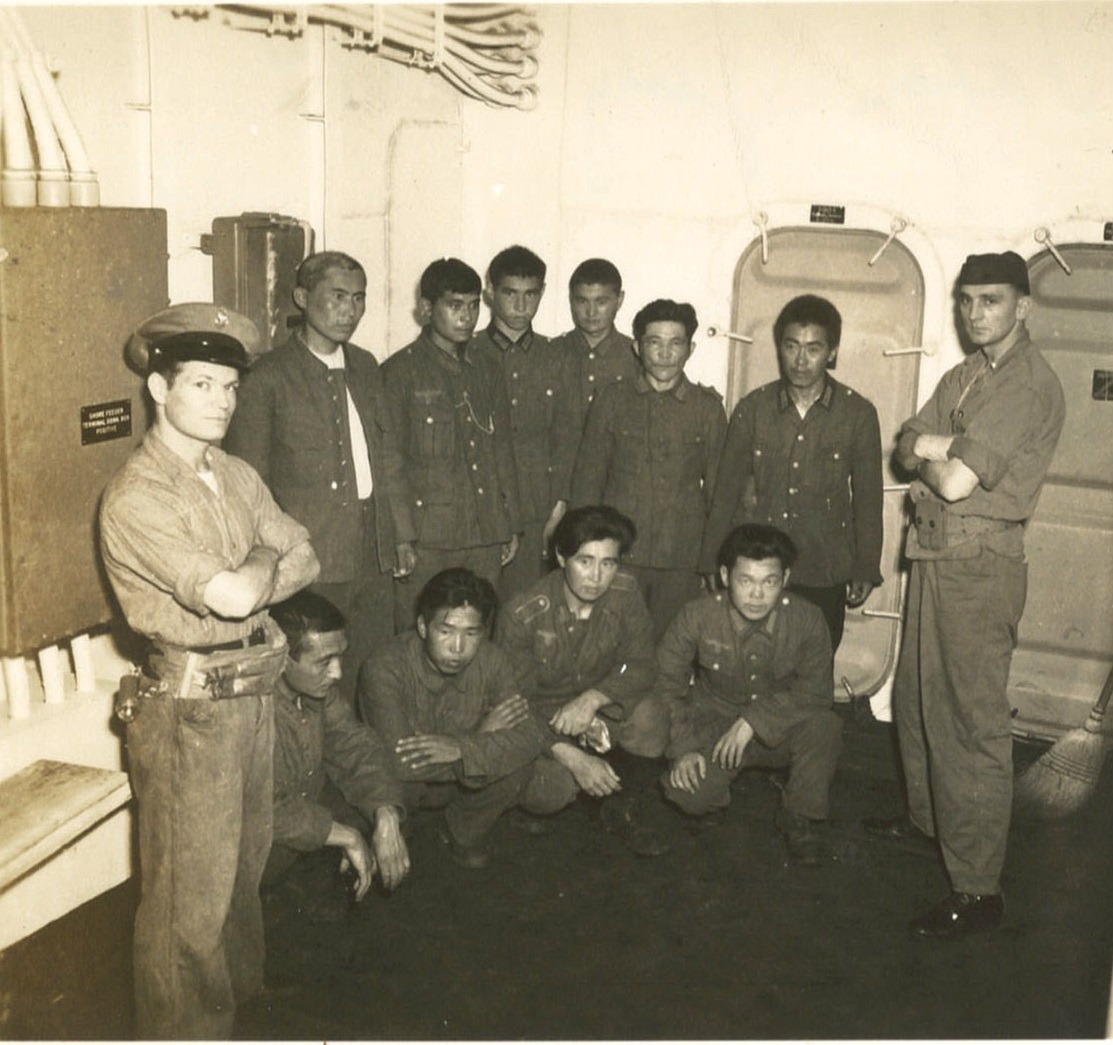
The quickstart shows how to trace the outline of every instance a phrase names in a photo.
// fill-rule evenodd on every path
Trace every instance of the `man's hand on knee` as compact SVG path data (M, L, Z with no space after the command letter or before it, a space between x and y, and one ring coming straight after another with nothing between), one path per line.
M697 752L684 754L674 762L669 772L669 783L673 788L691 793L695 793L706 776L706 761L703 755Z
M754 735L753 727L743 718L739 718L718 740L712 752L712 761L727 770L736 770L741 768L745 748Z

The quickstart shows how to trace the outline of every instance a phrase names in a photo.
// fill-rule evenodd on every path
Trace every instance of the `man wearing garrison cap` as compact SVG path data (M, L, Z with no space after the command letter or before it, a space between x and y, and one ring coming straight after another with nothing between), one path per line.
M910 490L913 513L905 554L912 561L903 644L894 684L894 709L909 803L909 817L864 822L868 835L926 849L938 843L952 888L949 897L910 923L917 937L953 937L996 928L1005 911L1000 882L1010 818L1013 774L1010 711L1006 694L1009 665L1026 596L1025 525L1034 509L1065 418L1064 396L1058 378L1030 341L1024 323L1032 305L1024 259L1010 252L968 256L956 282L955 300L970 354L943 377L929 401L901 428L895 456L914 477Z
M272 816L273 688L286 661L286 639L265 609L312 582L319 568L305 529L280 510L255 470L217 448L235 408L238 379L247 368L259 334L249 319L209 303L175 305L148 318L128 340L127 361L144 375L155 413L151 430L104 491L100 515L101 551L109 578L129 625L151 642L139 679L139 709L127 726L128 764L139 813L141 896L133 937L138 1038L231 1038L235 1004L262 985L264 943L258 885L270 849Z

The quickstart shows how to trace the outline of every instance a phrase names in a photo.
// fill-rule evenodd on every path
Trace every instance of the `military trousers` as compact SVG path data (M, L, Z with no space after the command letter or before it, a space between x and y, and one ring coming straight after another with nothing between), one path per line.
M638 703L628 718L618 722L606 719L613 744L624 752L649 759L657 759L663 752L668 739L669 721L668 706L662 701L649 696ZM551 815L573 802L580 790L572 773L548 753L535 760L531 776L520 803L522 808L535 815ZM576 739L568 736L564 741L575 745ZM606 759L607 755L598 756Z
M919 560L912 563L902 648L893 688L893 706L912 822L938 838L953 890L974 894L998 893L1011 813L1013 771L1011 718L1007 695L1008 672L1027 593L1027 566L1023 560L983 551L977 557L952 560Z
M259 884L271 845L273 797L273 697L245 696L224 700L176 699L165 693L143 699L138 716L127 726L127 753L130 777L137 802L141 892L134 933L134 965L137 1035L141 1039L232 1039L235 1005L262 987L265 951Z
M342 677L339 684L340 692L354 708L358 671L365 659L376 649L394 636L394 582L391 572L381 572L379 559L375 501L373 497L361 502L362 518L361 554L354 566L355 576L347 581L313 584L310 590L328 599L347 618L346 633L348 647L342 660ZM388 554L392 558L396 551L389 548Z
M402 785L406 810L444 809L446 822L450 833L459 844L470 847L479 844L491 830L501 814L516 805L531 775L532 767L528 763L507 775L476 786L454 782L407 782Z
M822 710L808 716L790 728L785 739L776 745L767 745L755 736L747 743L739 769L726 769L712 760L711 754L719 738L737 721L736 717L722 716L714 729L701 738L698 750L705 760L706 773L694 793L673 787L666 774L661 781L665 797L688 815L697 816L727 807L730 802L730 786L742 769L750 767L789 768L789 777L783 799L783 807L787 812L816 820L826 820L829 813L829 792L842 746L842 720L834 710Z

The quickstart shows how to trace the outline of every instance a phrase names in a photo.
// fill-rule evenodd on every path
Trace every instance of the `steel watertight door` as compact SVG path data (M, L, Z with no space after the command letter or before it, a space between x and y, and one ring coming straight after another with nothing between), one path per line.
M907 247L895 239L882 249L889 237L877 231L847 228L788 227L769 230L764 261L761 240L754 240L742 256L736 270L733 331L753 338L753 344L733 348L728 376L728 413L743 395L779 376L772 327L781 308L795 296L810 292L832 300L842 315L843 329L834 377L869 399L879 413L885 486L884 543L881 568L884 580L861 609L848 611L843 641L836 655L834 677L836 700L876 693L895 666L903 598L900 563L905 525L904 486L891 472L891 458L899 425L915 412L924 307L924 279L919 265Z
M1081 724L1098 696L1113 660L1113 246L1085 244L1057 247L1071 274L1047 251L1029 261L1033 305L1028 323L1031 338L1061 379L1066 399L1066 423L1026 537L1029 572L1028 594L1010 674L1009 693L1016 731L1049 739Z

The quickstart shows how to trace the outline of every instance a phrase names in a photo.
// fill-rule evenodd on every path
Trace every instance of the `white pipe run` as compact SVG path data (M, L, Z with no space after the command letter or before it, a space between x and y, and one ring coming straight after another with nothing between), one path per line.
M37 51L19 13L0 4L0 36L5 40L0 97L0 125L3 131L4 163L0 179L0 202L8 206L96 206L99 202L99 188L80 135L41 53ZM30 122L33 139L27 134L26 123Z
M391 4L358 7L326 4L306 7L244 3L227 12L227 21L241 25L253 15L271 17L268 31L300 35L307 21L327 24L358 37L355 46L365 46L384 58L425 69L435 69L459 91L490 104L528 109L537 105L537 90L530 81L537 73L537 61L530 52L539 44L540 35L523 9L512 5L486 5L472 9L459 6L423 8ZM202 14L207 9L187 8Z

